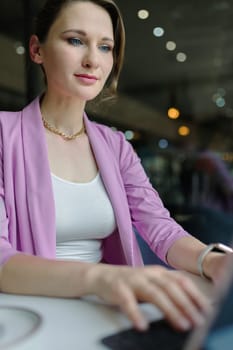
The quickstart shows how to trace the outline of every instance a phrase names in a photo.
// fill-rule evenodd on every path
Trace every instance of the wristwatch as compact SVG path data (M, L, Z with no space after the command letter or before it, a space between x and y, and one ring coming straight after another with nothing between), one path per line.
M208 253L212 252L218 252L227 254L229 253L233 253L233 249L230 247L224 244L220 243L212 243L208 245L207 246L201 253L198 258L197 263L197 267L201 277L202 277L209 280L208 276L205 275L203 268L203 264L204 260Z

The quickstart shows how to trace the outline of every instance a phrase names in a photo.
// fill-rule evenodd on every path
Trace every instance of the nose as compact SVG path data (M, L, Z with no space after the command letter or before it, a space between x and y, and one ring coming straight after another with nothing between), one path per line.
M100 65L99 64L98 54L95 49L91 48L88 48L83 58L82 63L83 67L88 68L96 68Z

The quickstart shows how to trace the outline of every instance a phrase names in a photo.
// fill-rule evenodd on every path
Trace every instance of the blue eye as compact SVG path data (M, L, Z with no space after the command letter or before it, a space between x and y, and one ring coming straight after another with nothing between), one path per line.
M112 51L112 47L111 47L107 45L101 45L99 48L100 50L107 53L111 51Z
M81 46L82 45L82 41L80 39L76 38L71 38L67 39L69 44L73 45L74 46Z

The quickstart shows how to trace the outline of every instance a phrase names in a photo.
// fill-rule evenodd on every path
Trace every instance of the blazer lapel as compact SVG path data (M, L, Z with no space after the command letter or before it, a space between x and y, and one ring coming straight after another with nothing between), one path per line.
M123 249L126 262L130 265L142 265L141 255L133 232L127 199L121 175L119 168L119 164L113 154L104 136L95 123L90 122L85 114L84 119L86 129L92 149L96 159L101 176L113 207L118 228L122 247Z
M55 233L55 207L53 197L52 186L47 151L46 143L39 104L39 97L38 97L22 111L22 126L23 142L25 165L27 200L28 209L31 226L31 230L37 253L38 252L45 256L53 258L55 257L56 238Z

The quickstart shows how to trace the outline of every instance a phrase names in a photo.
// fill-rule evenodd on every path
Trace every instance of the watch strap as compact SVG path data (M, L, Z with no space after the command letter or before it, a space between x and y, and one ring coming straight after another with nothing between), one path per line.
M203 268L203 263L205 258L211 251L215 251L227 254L227 253L231 253L233 252L232 248L221 243L212 243L208 245L207 246L201 253L198 258L197 263L197 268L200 275L202 277L209 280L209 279L205 274Z

